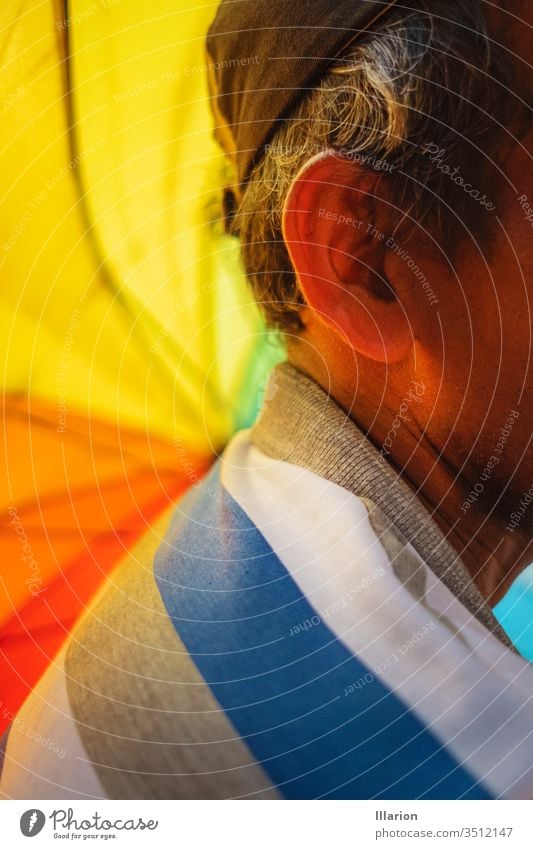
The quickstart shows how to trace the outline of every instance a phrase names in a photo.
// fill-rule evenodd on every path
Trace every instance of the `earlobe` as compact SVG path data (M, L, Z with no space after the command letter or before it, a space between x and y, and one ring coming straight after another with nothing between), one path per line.
M325 322L357 352L376 361L392 363L403 359L412 347L413 337L405 311L385 273L388 236L375 225L379 204L389 205L381 185L378 191L379 176L367 172L360 166L333 153L319 155L308 162L294 180L286 198L283 215L283 235L306 303L319 319Z

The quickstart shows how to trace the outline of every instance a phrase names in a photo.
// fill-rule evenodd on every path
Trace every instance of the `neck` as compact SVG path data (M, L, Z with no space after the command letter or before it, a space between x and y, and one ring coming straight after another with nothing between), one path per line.
M483 509L480 502L472 502L467 499L472 491L471 481L464 479L459 469L436 449L423 434L411 426L402 433L388 459L424 505L465 565L478 588L489 604L493 606L503 597L516 577L533 559L530 537L518 529L510 532L506 526L506 519L501 517L496 509ZM369 438L379 448L379 442L371 431Z
M466 479L463 466L444 454L429 438L424 427L418 424L415 414L418 394L423 391L421 384L412 381L405 393L406 398L398 398L386 405L383 394L366 401L355 400L353 390L337 383L331 372L309 368L309 363L293 355L289 360L320 385L341 406L421 501L467 568L474 582L488 603L493 606L502 598L515 578L533 559L533 551L530 536L518 528L510 532L506 526L508 513L502 509L501 516L492 503L487 507L481 499L468 501L472 488L471 479ZM377 419L376 408L385 413Z

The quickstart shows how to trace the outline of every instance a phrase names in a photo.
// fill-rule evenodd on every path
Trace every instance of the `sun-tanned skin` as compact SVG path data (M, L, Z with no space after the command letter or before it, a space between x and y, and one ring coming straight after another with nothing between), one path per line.
M404 257L386 247L392 234L387 177L363 171L357 164L326 155L310 162L293 184L285 205L283 232L306 304L302 309L303 332L288 338L288 359L325 388L350 415L378 448L382 447L400 410L404 412L385 456L419 496L461 557L485 597L495 605L520 571L532 561L533 504L514 529L508 530L512 515L533 483L531 442L533 403L531 303L533 270L532 225L518 199L526 195L533 207L532 134L502 130L496 160L489 165L495 210L491 213L480 205L479 215L493 215L489 248L465 237L452 264L439 244L438 235L418 226L407 241L393 234L428 279L436 301L431 302ZM513 15L487 4L489 33L513 53L513 96L528 102L530 71L526 61L532 11L526 0L513 6ZM338 224L339 215L364 222L359 226ZM502 427L508 432L502 449Z

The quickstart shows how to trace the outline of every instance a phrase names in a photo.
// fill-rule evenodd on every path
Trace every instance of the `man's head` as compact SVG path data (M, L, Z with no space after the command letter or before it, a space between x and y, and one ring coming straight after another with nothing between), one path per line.
M459 493L451 512L466 504L464 515L495 516L503 526L533 481L529 447L532 394L530 304L532 265L533 190L527 129L530 94L526 47L531 14L527 2L500 6L472 0L411 0L394 4L322 69L320 77L272 130L244 181L236 177L238 205L232 231L240 237L246 271L269 322L285 331L290 358L322 384L357 421L432 504L442 498L445 476ZM391 441L390 427L414 383L424 388ZM531 527L533 509L522 518L522 528ZM240 27L237 3L233 25ZM290 59L285 70L290 86Z

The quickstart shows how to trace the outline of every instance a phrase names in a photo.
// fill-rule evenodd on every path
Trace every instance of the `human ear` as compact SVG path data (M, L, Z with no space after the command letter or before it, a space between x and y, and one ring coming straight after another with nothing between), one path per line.
M383 178L359 165L334 153L326 153L309 160L293 181L285 201L282 222L283 236L306 304L357 352L376 361L390 363L397 362L405 357L413 345L413 336L403 304L386 274L387 261L387 235L375 222L386 217L378 213L387 203Z

